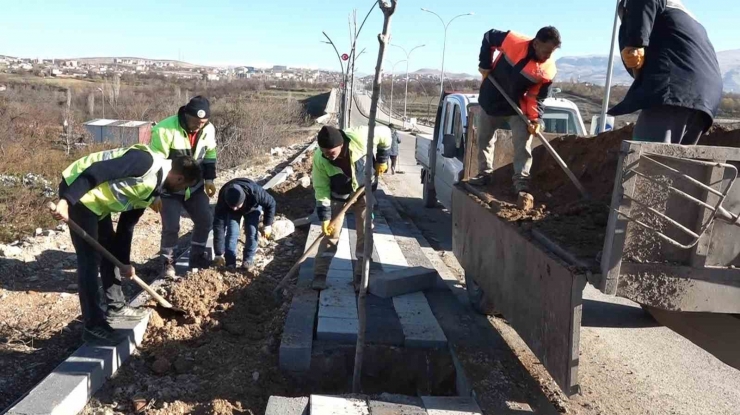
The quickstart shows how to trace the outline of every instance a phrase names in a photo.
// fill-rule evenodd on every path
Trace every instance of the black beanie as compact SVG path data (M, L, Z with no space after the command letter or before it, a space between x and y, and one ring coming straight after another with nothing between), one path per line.
M343 135L341 131L334 127L329 126L325 126L318 132L318 143L321 148L330 149L338 147L343 145L344 141Z
M184 108L185 113L197 118L201 119L205 119L210 118L210 105L209 100L201 96L194 96L188 103Z
M246 195L242 188L238 185L234 185L229 187L226 191L224 197L227 205L233 209L239 207L245 200Z

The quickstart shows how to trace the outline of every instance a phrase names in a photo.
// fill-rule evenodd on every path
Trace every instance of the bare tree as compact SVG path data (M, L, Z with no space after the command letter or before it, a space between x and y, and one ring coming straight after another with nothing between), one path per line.
M358 303L359 326L354 366L353 381L353 393L359 393L361 388L362 363L364 351L366 324L366 301L369 273L369 262L372 255L373 247L372 220L372 211L374 204L374 197L372 191L365 191L366 200L364 253L362 260L362 277ZM379 44L379 50L374 79L370 112L369 113L367 147L366 163L364 184L366 189L371 189L373 177L373 162L374 135L380 90L380 76L385 55L386 47L390 42L390 36L391 18L397 6L397 0L390 0L390 5L383 0L377 2L384 16L383 32L378 36Z

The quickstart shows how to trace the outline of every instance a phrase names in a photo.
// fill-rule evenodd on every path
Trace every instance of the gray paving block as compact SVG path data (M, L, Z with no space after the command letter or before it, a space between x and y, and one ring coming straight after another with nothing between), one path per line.
M351 254L348 250L348 254L346 258L339 256L341 252L338 252L332 260L329 269L334 270L353 271L353 266L351 258Z
M437 271L433 268L419 267L412 267L377 275L370 279L369 291L373 294L383 298L387 298L425 290L432 288L435 284L438 277Z
M431 310L424 294L418 292L393 298L394 307L401 323L403 330L405 341L405 347L424 348L442 348L447 346L447 339L444 333Z
M358 319L357 307L347 307L329 306L319 305L319 318L326 317L337 318L354 319Z
M357 319L349 319L325 317L320 317L317 328L317 340L338 343L349 344L353 344L356 342L359 323Z
M472 397L438 397L422 396L422 400L429 415L482 415L482 411L476 402Z
M420 398L383 394L379 398L367 401L371 415L426 415L427 413L423 406L423 402Z
M292 398L275 396L271 396L268 401L265 415L309 415L309 397L304 397Z
M336 396L311 395L310 400L310 415L369 415L367 403L364 399L355 399Z
M327 275L327 284L329 280L334 281L344 281L342 282L352 281L353 275L353 270L330 269Z
M353 288L348 285L341 285L337 286L331 286L326 289L321 291L320 298L320 305L326 306L343 307L349 308L353 307L357 308L356 295Z
M394 309L392 299L383 299L373 295L366 296L366 342L370 344L397 346L403 346L404 342L404 336L402 327L399 319Z
M313 338L313 331L316 315L318 299L318 293L310 289L303 289L296 292L286 319L279 350L279 367L284 370L296 372L302 372L309 371Z
M82 411L90 397L102 386L106 379L113 375L129 357L141 340L145 332L149 320L148 315L143 321L119 323L115 325L115 329L124 330L128 335L128 339L117 346L94 346L86 343L58 366L20 401L7 411L8 415L52 414L73 415Z

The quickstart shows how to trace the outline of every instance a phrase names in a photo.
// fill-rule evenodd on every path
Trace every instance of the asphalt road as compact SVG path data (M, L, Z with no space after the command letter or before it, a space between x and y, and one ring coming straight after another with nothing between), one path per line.
M581 334L580 379L582 394L565 403L570 413L585 414L740 414L740 371L731 368L671 330L656 325L635 303L619 298L606 296L588 285L584 293L584 304ZM414 154L414 139L412 135L401 133L400 168L406 173L383 177L384 185L397 199L407 214L449 265L460 270L451 252L451 217L443 208L424 209L421 199L420 166L416 165ZM537 379L546 376L523 342L509 326L499 319L490 318L491 326L500 332Z

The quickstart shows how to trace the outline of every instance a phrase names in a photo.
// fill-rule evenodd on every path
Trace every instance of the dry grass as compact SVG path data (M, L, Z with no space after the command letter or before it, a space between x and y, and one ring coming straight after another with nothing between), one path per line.
M262 85L252 82L238 82L213 85L194 81L190 83L167 83L160 81L139 85L83 82L67 84L71 92L71 106L67 113L67 88L59 84L4 78L0 78L8 87L6 91L0 92L0 174L16 177L16 184L0 181L0 242L12 241L32 232L38 227L46 228L55 224L43 207L51 199L42 185L23 183L22 177L29 173L41 177L49 182L49 187L56 191L63 170L75 160L91 152L102 150L111 146L92 145L82 123L87 120L101 117L103 104L97 87L102 86L105 92L105 116L112 119L158 121L177 113L178 108L186 103L188 98L199 94L209 97L212 105L212 121L216 127L219 147L219 168L234 167L267 152L270 148L287 144L292 138L290 132L305 123L303 108L296 98L303 98L308 92L301 90L285 93L265 89ZM63 138L62 125L66 113L71 126L72 138L69 145Z

